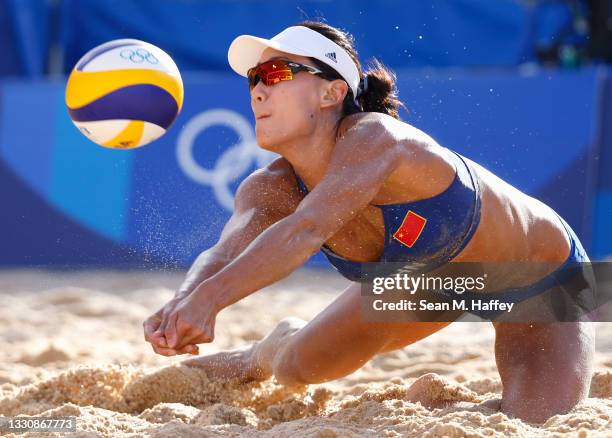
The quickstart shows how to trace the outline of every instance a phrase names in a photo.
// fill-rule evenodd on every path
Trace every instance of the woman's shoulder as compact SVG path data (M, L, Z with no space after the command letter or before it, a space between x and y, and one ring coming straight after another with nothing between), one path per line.
M374 112L361 112L345 116L340 122L338 130L338 136L345 134L350 129L357 126L362 127L392 129L391 126L398 123L403 123L402 122L386 114Z
M275 159L267 165L254 171L244 179L238 188L236 194L236 198L243 199L251 199L248 203L250 205L254 203L260 206L275 206L280 209L292 212L303 197L296 183L295 174L291 165L286 159L280 157ZM256 202L252 201L256 198Z
M244 180L242 184L250 188L255 188L261 192L276 194L282 192L291 195L300 194L296 181L296 176L293 168L287 159L282 157L278 157L265 166L254 171Z
M395 118L387 114L375 112L362 112L349 115L343 118L339 125L337 133L337 139L341 138L350 131L354 133L362 133L371 137L380 136L380 138L401 139L414 136L418 129L406 122Z
M295 173L289 161L282 157L278 157L265 166L256 170L249 175L243 182L249 185L270 186L277 189L286 190L295 185Z

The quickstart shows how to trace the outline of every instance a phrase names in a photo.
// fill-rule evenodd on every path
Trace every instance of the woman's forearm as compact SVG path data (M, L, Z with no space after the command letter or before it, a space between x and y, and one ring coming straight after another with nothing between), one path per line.
M285 277L306 262L320 247L323 242L309 222L294 215L278 222L259 235L240 255L214 275L202 283L202 290L212 292L220 310L236 302L250 294Z
M218 272L226 266L231 260L214 253L214 247L202 252L196 259L188 271L185 279L178 289L175 295L177 298L189 295L198 285Z

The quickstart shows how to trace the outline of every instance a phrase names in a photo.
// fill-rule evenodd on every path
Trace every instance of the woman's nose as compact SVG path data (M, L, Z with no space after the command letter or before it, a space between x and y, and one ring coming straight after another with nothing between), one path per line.
M261 81L259 81L251 90L251 98L253 102L263 102L265 98L265 92L264 87Z

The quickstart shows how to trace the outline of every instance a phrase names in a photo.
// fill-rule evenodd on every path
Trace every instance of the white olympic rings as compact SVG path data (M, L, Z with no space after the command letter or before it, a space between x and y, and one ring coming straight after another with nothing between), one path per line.
M262 149L257 145L253 128L249 121L237 112L224 109L215 109L203 112L193 117L182 129L178 137L176 155L179 166L189 178L201 184L210 186L218 202L229 211L233 211L233 201L234 197L229 184L241 178L254 162L259 167L263 167L273 160L278 155ZM193 155L193 149L196 138L200 133L208 128L219 125L226 126L232 129L238 134L239 142L228 147L217 160L213 169L206 169L196 162Z
M128 59L134 63L141 63L145 61L151 64L158 64L159 60L151 53L147 50L143 48L131 49L132 48L127 48L120 51L120 57L124 59Z

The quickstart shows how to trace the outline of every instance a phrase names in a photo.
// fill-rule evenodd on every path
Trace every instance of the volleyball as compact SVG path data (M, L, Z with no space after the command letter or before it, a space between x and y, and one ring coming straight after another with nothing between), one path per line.
M178 68L170 56L158 47L140 40L130 39L120 39L111 41L96 47L85 54L74 67L67 81L65 99L69 115L76 127L91 140L101 146L118 149L131 149L146 145L164 134L176 118L182 107L184 91L181 77Z

